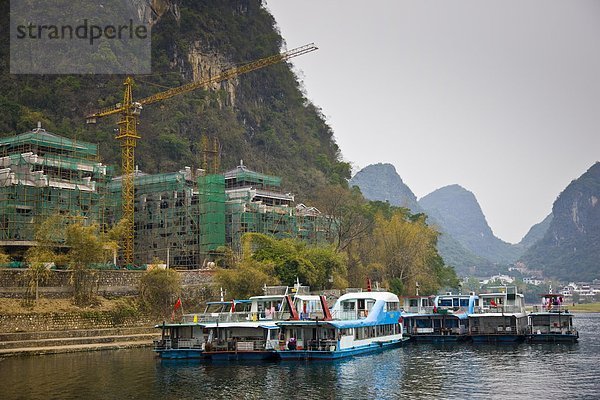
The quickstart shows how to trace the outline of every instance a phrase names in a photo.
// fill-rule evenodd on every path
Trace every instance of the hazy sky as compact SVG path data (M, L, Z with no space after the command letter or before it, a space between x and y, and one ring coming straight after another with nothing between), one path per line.
M495 234L508 242L518 242L533 224L541 221L551 210L552 203L569 182L582 174L600 158L600 0L462 0L458 1L398 0L268 0L267 5L274 15L290 49L313 41L321 50L293 60L311 100L320 107L332 127L345 159L353 163L355 171L371 163L388 162L393 164L403 179L419 198L442 186L457 183L475 194Z

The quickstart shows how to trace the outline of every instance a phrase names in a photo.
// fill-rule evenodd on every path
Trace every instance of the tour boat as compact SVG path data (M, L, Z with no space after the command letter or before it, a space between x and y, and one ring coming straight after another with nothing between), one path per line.
M323 297L309 294L309 288L298 283L292 288L281 286L264 287L265 295L250 297L251 307L244 320L223 323L219 321L204 324L204 328L208 333L204 349L204 358L215 360L265 360L278 358L275 351L279 346L279 327L275 322L289 319L296 320L323 317L323 303L326 309L326 303Z
M248 300L235 300L231 302L210 302L203 314L185 314L181 323L156 325L163 330L162 339L155 344L155 351L163 358L199 358L209 360L263 360L277 358L275 351L279 343L279 327L274 323L279 320L290 319L318 318L324 315L322 311L325 298L308 294L310 288L296 284L292 289L284 286L264 287L265 295L252 297ZM220 305L226 306L212 313L209 307L217 307Z
M513 286L504 286L497 288L490 288L498 291L491 293L485 293L479 294L479 299L475 303L474 312L469 314L469 335L474 343L498 343L502 342L511 343L524 341L528 327L523 295L517 292L517 288Z
M417 296L404 298L403 317L405 333L413 340L423 342L454 342L468 339L468 317L474 310L479 298L473 293L467 295L447 293L439 296Z
M578 331L573 327L573 316L563 303L563 296L560 294L550 294L541 294L542 304L538 306L534 306L533 312L529 315L529 331L527 335L527 341L532 343L543 342L562 342L573 343L577 341L579 337Z
M404 340L399 299L395 294L387 292L363 291L344 294L337 300L330 312L325 308L324 319L279 321L275 323L282 329L282 340L277 354L283 360L334 359L379 351L401 345Z
M222 301L208 302L204 312L199 314L188 314L183 316L180 322L163 323L155 326L156 328L161 329L161 338L154 341L154 350L160 358L173 359L196 359L205 358L204 351L206 340L208 332L205 328L205 324L209 322L221 320L225 323L247 317L249 310L249 300L234 300L230 301Z

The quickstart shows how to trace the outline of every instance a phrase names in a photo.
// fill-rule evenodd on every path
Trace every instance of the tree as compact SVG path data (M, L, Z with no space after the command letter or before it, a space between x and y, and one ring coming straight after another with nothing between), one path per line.
M370 257L385 266L383 279L394 286L394 289L402 294L414 293L418 282L422 293L434 293L444 286L458 287L458 279L452 267L445 266L443 260L439 255L436 248L438 233L426 224L426 218L423 214L411 215L406 209L396 209L387 216L379 210L375 218L375 223L372 235L372 247L369 253Z
M174 304L181 292L181 283L179 274L175 271L171 269L154 269L145 272L140 282L140 302L141 308L150 314L164 319L168 318Z
M262 294L262 288L266 285L275 285L280 282L274 275L274 264L267 262L261 262L248 258L244 258L236 267L229 269L218 269L216 276L217 282L226 290L228 297L236 299L242 299Z
M108 261L113 250L117 249L117 243L123 235L126 224L122 220L108 232L103 232L97 223L87 224L84 218L76 216L66 216L57 214L48 217L39 224L34 236L37 244L26 252L26 259L30 267L29 276L29 286L34 288L38 299L37 289L39 285L49 274L47 267L53 265L66 266L72 271L70 281L73 287L73 296L75 304L82 306L88 305L94 302L97 287L96 270L90 269L91 265Z

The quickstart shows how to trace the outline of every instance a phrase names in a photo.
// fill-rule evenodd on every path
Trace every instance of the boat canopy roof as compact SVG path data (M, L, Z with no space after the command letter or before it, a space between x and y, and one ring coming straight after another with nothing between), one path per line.
M346 301L356 299L366 299L383 300L387 302L399 302L398 296L393 293L389 292L379 292L373 291L369 292L367 291L365 292L355 292L347 293L338 298L338 302Z
M371 320L363 319L361 320L354 320L342 321L338 320L328 321L320 320L292 321L294 320L286 321L279 321L275 323L279 326L286 327L315 327L319 326L326 327L331 327L337 329L344 329L353 328L375 326L383 324L375 320Z
M223 301L212 301L206 302L207 305L222 304L231 304L232 302L235 304L250 304L252 300L248 300L244 299L245 300L237 299L233 299L235 300Z

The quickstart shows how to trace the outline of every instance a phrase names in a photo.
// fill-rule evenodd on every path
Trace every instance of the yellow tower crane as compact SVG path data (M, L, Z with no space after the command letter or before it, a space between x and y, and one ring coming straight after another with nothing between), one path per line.
M246 73L266 67L319 49L313 43L254 61L240 66L229 69L208 79L187 84L161 92L139 100L134 101L132 92L134 81L132 77L127 77L124 82L124 94L122 103L118 103L112 107L101 110L86 117L86 123L96 123L99 118L119 114L120 118L118 122L119 130L115 138L121 141L122 183L122 207L123 217L127 222L126 235L124 239L123 254L125 265L131 265L134 261L134 185L135 148L137 141L140 137L137 132L137 127L139 116L143 107L158 102L205 87L210 84L224 81Z

